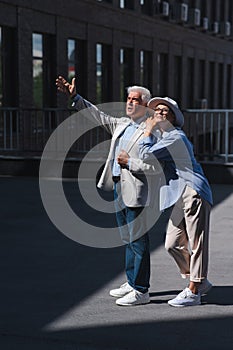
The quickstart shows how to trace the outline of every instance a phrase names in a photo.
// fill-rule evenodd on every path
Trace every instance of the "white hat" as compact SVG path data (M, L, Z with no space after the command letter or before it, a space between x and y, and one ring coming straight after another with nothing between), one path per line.
M172 110L175 115L176 119L176 123L175 121L176 126L181 127L184 125L184 117L181 111L178 106L177 102L172 99L168 97L155 97L151 99L150 99L148 103L148 107L154 109L157 105L162 104L166 105Z

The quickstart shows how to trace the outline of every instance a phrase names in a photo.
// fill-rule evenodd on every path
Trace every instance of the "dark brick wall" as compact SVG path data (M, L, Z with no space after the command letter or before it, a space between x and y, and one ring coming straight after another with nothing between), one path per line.
M87 98L94 102L96 97L95 84L95 43L99 42L112 45L112 58L113 78L109 85L115 100L119 100L119 51L121 47L133 48L135 53L133 83L139 83L139 62L137 54L141 49L152 51L153 61L152 67L148 67L152 76L152 91L154 95L158 94L157 53L162 52L168 54L168 75L172 82L174 74L174 56L182 56L182 89L181 93L182 108L192 108L186 95L186 87L189 82L189 75L187 69L187 57L193 57L195 66L195 80L193 90L193 101L199 100L198 79L208 82L209 78L208 64L204 77L198 77L198 63L201 58L204 62L216 61L216 78L218 74L218 63L222 63L224 67L224 80L222 86L226 86L226 65L232 65L233 57L233 46L231 41L205 33L198 29L194 29L184 25L180 25L164 20L158 16L153 17L145 15L140 15L138 5L135 11L117 8L117 0L115 6L106 3L93 0L68 0L51 1L43 0L39 1L21 0L0 1L0 26L11 26L17 28L18 42L19 102L21 107L30 107L32 103L31 68L31 36L33 32L40 32L54 35L56 39L56 52L55 73L66 75L67 64L66 59L66 40L73 37L87 41L87 72L86 76L87 82ZM177 95L172 84L168 84L167 95L173 96ZM214 100L215 105L210 108L217 108L219 88L217 81ZM63 96L57 95L57 106L64 106L66 102ZM223 98L222 107L233 108L233 98L230 102ZM208 11L211 15L211 5L208 5ZM220 15L220 8L218 2L218 11ZM233 82L230 87L233 91ZM233 69L231 75L233 79Z

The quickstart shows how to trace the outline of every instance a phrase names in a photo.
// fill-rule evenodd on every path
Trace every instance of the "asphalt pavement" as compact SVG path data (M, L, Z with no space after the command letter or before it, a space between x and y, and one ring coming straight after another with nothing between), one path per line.
M71 239L61 232L50 220L42 203L37 178L17 177L0 177L1 200L0 204L1 232L1 265L0 350L7 350L124 350L161 350L185 348L191 350L231 350L233 345L233 189L233 185L213 184L214 205L211 216L209 280L214 284L207 296L203 296L201 306L181 308L170 307L167 302L186 286L187 282L181 279L176 266L164 248L164 238L167 216L161 216L158 224L150 229L152 270L150 291L151 303L143 306L125 307L116 306L115 299L109 296L109 290L117 287L125 281L124 266L124 247L98 248L81 244ZM94 221L94 225L111 226L114 219L111 214L99 214L81 204L80 194L74 181L67 181L64 185L67 198L80 209L80 216L87 221ZM50 179L51 183L56 180Z

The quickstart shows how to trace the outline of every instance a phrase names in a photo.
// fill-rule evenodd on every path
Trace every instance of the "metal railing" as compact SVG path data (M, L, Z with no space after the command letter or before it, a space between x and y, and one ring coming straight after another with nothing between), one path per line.
M23 156L28 154L37 155L41 155L47 141L54 130L67 118L74 112L73 110L56 108L34 109L0 108L0 149L3 154L15 154ZM196 155L199 160L204 160L226 162L233 161L233 110L199 110L184 110L185 120L184 130L194 146L194 150ZM93 126L91 130L77 140L72 146L70 152L75 157L81 156L86 153L95 146L94 154L98 152L103 155L104 151L97 147L103 141L109 138L109 134L99 127ZM71 123L70 129L79 128L81 124L89 122L84 118L79 118L75 125Z
M193 144L196 155L200 159L212 161L221 161L226 162L233 161L233 110L222 110L218 109L208 110L198 109L200 110L184 110L185 120L184 130Z
M71 109L48 108L40 109L28 109L6 108L0 108L0 150L2 154L15 155L15 154L23 156L28 154L35 155L41 155L46 144L50 136L57 127L72 114L77 112ZM71 156L82 156L95 146L95 152L102 153L98 145L104 140L109 138L107 132L103 129L94 124L90 124L90 120L77 116L77 121L71 120L68 126L68 132L75 132L76 128L82 128L82 130L90 130L80 137L72 146L69 152ZM63 149L63 145L60 142L59 147Z

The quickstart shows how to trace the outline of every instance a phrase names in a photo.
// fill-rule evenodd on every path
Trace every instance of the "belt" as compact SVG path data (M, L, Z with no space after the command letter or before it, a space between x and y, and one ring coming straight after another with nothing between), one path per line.
M119 176L112 176L112 179L114 183L115 183L119 182L121 177Z

